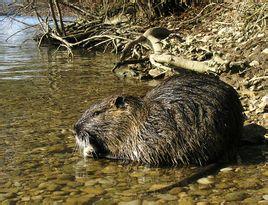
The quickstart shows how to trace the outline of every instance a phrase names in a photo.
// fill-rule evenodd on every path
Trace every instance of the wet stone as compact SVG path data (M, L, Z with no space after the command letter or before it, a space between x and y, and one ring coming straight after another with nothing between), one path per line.
M247 198L243 200L243 203L248 204L256 204L256 199L254 199L250 197L251 198Z
M194 202L192 198L190 197L184 197L180 199L178 203L180 205L194 205Z
M225 200L229 202L232 201L240 201L244 200L247 196L248 195L244 192L236 191L237 192L228 193L224 196Z
M26 202L31 200L31 197L27 196L26 197L22 197L21 200L21 201Z
M116 203L111 199L102 199L93 203L95 204L93 205L115 205Z
M38 201L43 199L44 198L40 195L36 196L31 197L32 200L37 200L35 201L39 200Z
M196 196L206 196L210 194L212 192L209 190L194 190L196 191L192 191L191 194L191 195Z
M1 205L16 205L17 203L17 201L13 199L8 199L3 201L2 200Z
M0 193L15 193L19 192L19 189L17 188L1 188L0 191Z
M155 201L153 201L143 200L142 205L159 205L159 203Z
M177 198L179 197L169 194L158 194L157 197L166 201L171 201L179 199Z
M98 183L98 179L93 179L88 181L87 181L83 184L86 186L93 186Z
M69 180L71 181L75 180L75 176L73 175L67 174L63 174L57 177L57 178L61 180Z
M268 171L266 171L262 173L264 176L268 177Z
M110 165L106 167L102 170L102 173L108 174L115 173L119 170L117 170L118 168L117 167L113 165Z
M220 172L228 172L233 171L233 168L229 167L225 167L225 168L220 169Z
M261 200L260 202L259 200L257 204L260 205L268 205L268 201L266 200Z
M67 183L67 186L70 187L74 188L83 186L84 184L85 183L77 182L73 182L71 181Z
M259 181L261 180L256 179L248 178L250 179L246 179L245 181L239 181L237 185L240 189L255 189L259 187L260 187L261 182Z
M216 184L216 188L221 189L228 189L234 186L232 185L234 184L226 183L223 182L219 184Z
M207 178L201 178L196 181L200 184L207 185L215 183L213 182L215 181L211 178L205 177Z
M63 196L68 194L68 192L62 191L56 191L52 193L53 195L58 196Z
M149 189L149 191L153 191L156 190L161 189L167 186L167 184L153 184Z
M50 184L47 188L47 190L51 191L55 191L60 190L61 186L60 186L56 184Z
M134 200L126 202L119 202L118 205L142 205L142 204L141 200L137 199L139 200Z
M95 196L100 195L105 193L105 190L104 189L95 187L96 188L92 187L87 187L82 190L82 191L90 195L91 195Z
M14 182L14 186L18 187L22 186L20 182Z
M135 196L136 195L134 191L131 189L127 190L126 190L121 193L122 196Z
M211 203L207 202L197 202L196 205L209 205Z
M172 189L168 192L170 193L168 194L177 195L182 191L182 188L178 187L176 187Z
M0 200L9 199L14 198L18 195L16 194L17 193L12 192L8 193L0 194Z
M268 201L268 193L267 195L263 195L262 197L263 199Z
M137 177L137 178L145 176L144 175L144 173L140 172L134 172L129 175L132 177Z
M44 183L40 183L38 187L40 189L44 189L48 187L49 185L49 183L47 182L42 182Z
M116 181L111 179L107 179L103 178L104 179L100 179L99 178L98 183L108 186L114 185Z

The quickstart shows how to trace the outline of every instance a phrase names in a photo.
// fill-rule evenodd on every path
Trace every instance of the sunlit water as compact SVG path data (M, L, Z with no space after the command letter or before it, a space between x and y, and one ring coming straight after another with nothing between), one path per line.
M32 204L59 204L63 203L74 204L110 204L129 201L133 204L179 204L194 204L194 202L211 202L216 204L227 201L235 204L242 201L252 203L262 202L268 193L267 180L268 173L265 159L258 157L267 154L267 148L260 147L252 154L250 163L230 166L230 170L208 178L209 183L205 184L196 183L182 188L175 188L169 192L144 195L146 191L157 189L177 181L196 170L192 168L151 168L142 166L122 164L118 161L83 159L75 148L75 142L72 129L75 122L80 117L84 110L97 100L114 93L126 93L136 95L143 95L154 82L146 82L120 79L110 73L117 56L101 53L93 54L76 52L73 59L69 59L65 51L55 52L55 48L37 48L36 43L30 39L35 31L31 29L20 32L7 40L8 37L26 26L2 17L0 23L0 200L5 203ZM20 17L19 19L33 25L38 22L33 18Z

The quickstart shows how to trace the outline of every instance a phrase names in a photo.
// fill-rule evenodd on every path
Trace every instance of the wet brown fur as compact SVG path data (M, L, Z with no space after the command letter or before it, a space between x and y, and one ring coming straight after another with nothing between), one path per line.
M111 96L91 106L76 123L75 128L77 135L78 144L83 148L89 144L95 149L92 153L94 157L107 157L130 160L152 165L165 165L192 164L203 165L216 161L220 158L234 158L237 145L240 139L243 125L242 107L237 93L232 87L216 78L204 74L186 73L168 79L147 93L144 98L129 96Z

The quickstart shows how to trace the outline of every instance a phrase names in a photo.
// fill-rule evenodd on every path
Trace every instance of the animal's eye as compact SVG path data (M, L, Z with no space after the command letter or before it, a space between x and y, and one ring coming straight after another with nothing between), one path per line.
M95 111L93 114L93 116L97 116L102 112L100 111Z

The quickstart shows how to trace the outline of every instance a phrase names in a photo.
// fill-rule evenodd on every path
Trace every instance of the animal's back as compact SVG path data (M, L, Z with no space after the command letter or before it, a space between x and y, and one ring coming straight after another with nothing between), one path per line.
M173 155L177 155L178 159L174 161L180 161L185 164L193 163L198 164L205 164L215 160L221 157L234 158L234 153L241 136L243 123L242 108L237 92L229 85L215 77L203 74L187 73L169 79L153 89L145 96L144 101L150 104L155 104L163 109L165 113L168 113L169 117L175 121L173 130L176 130L176 138L170 141L170 147L178 146ZM168 140L170 136L162 136ZM166 154L168 155L168 150Z

